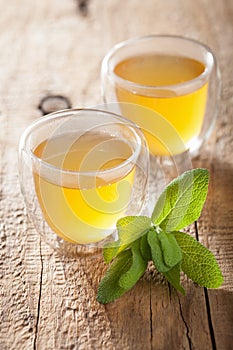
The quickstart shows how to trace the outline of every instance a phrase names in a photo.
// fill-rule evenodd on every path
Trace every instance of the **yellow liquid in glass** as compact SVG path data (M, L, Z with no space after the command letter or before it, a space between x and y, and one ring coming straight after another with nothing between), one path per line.
M65 240L74 243L84 244L98 241L104 238L111 233L117 220L124 215L126 209L131 195L134 177L134 164L122 163L132 155L132 150L128 143L104 134L95 134L88 132L75 141L70 141L72 138L70 134L66 134L43 142L36 147L34 154L48 163L64 170L88 172L92 171L105 170L110 172L104 178L96 174L96 177L84 176L79 178L77 182L68 186L48 180L34 171L34 177L35 187L39 203L45 219L54 232ZM116 171L111 168L121 165Z
M119 83L116 87L116 92L117 98L120 104L122 114L136 123L142 128L147 139L151 152L155 155L174 155L185 151L188 147L189 143L197 138L200 132L204 118L207 96L208 82L198 87L196 90L186 94L177 95L170 89L169 91L169 86L184 83L194 79L204 72L205 66L200 62L189 58L178 56L155 55L134 56L116 65L114 73L125 80L139 84L143 89L143 85L153 87L161 87L161 89L149 94L139 93L133 88L123 88Z

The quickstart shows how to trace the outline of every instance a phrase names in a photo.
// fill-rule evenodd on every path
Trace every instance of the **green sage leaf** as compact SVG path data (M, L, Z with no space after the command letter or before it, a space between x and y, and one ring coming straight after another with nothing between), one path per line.
M103 255L106 263L110 262L110 261L122 251L131 246L134 241L141 237L144 233L148 231L151 226L151 219L145 216L127 216L117 221L117 227L119 239L115 242L111 242L105 245L103 252Z
M123 289L128 290L130 289L134 286L144 273L147 267L148 261L143 259L143 258L140 251L140 240L138 240L133 243L131 250L132 252L132 264L128 271L121 275L119 282L120 287L125 288Z
M218 288L223 282L223 277L221 271L217 262L212 252L210 251L199 242L194 239L193 237L186 233L182 232L174 232L175 237L182 251L182 259L181 268L187 276L199 285L204 287L211 288Z
M208 170L199 168L188 171L184 173L169 184L160 196L152 214L152 222L157 225L158 225L167 232L179 230L189 225L199 218L201 212L207 195L209 174L208 176Z
M126 292L126 289L119 285L119 280L123 274L129 270L132 264L132 254L130 249L120 253L114 260L110 267L108 269L105 275L101 281L98 288L97 299L100 303L104 304L109 303L113 301L118 298Z
M159 232L156 232L156 229L152 229L148 232L147 239L150 246L152 255L152 259L156 268L157 268L159 272L166 272L176 265L181 261L182 257L182 252L175 238L171 233L167 233L160 229Z
M163 231L160 231L162 232L158 234L158 239L160 240L162 249L164 262L165 262L167 266L172 267L173 267L177 264L182 260L182 252L180 247L176 240L176 238L171 233L167 233Z
M154 264L156 268L159 272L166 272L171 269L171 267L166 265L163 255L163 251L162 249L160 240L159 240L157 232L154 230L152 229L148 232L147 237L148 243L151 249L152 259Z
M153 260L152 259L151 249L148 243L147 237L147 233L143 235L140 239L140 248L141 254L144 259L144 260L149 261Z
M179 291L184 295L185 295L185 291L183 287L182 287L180 283L180 279L181 263L179 263L176 265L171 269L167 272L164 272L163 274L168 281L175 289Z

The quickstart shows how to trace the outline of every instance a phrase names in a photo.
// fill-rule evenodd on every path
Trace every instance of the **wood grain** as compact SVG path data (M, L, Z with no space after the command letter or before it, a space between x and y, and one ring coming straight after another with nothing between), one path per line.
M232 350L233 336L232 332L233 322L233 204L233 160L232 156L233 136L233 83L232 79L233 35L233 2L226 0L195 0L154 1L150 0L118 0L60 1L50 0L20 1L12 0L8 3L0 0L2 11L0 17L0 51L0 159L1 163L0 192L0 267L1 298L0 321L0 346L2 350L29 349L117 349L169 349ZM216 127L209 142L205 146L200 155L194 162L194 166L208 167L211 177L209 194L203 213L197 225L190 228L191 234L196 235L216 255L224 275L224 285L218 290L205 290L184 279L187 297L180 296L150 267L145 275L135 287L119 300L106 306L101 305L95 300L98 283L106 268L101 258L94 260L66 261L53 252L40 238L27 218L18 180L17 146L21 133L29 123L41 116L40 102L47 95L61 95L69 98L73 107L94 106L102 103L100 92L100 63L105 54L116 42L132 37L151 33L184 35L203 41L214 49L219 60L222 76L221 104ZM158 168L157 174L151 181L156 197L163 186L163 172Z

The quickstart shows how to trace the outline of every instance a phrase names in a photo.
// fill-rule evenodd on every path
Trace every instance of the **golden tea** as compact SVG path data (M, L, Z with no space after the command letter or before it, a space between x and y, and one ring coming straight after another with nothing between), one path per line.
M81 172L75 183L68 186L62 183L62 173L61 176L61 182L48 180L41 174L37 171L34 171L34 179L36 192L40 206L46 221L56 234L69 242L82 244L96 242L106 237L111 229L114 228L117 220L124 215L126 209L130 199L134 178L134 164L128 164L124 166L125 162L132 154L132 150L129 144L125 141L104 133L96 133L88 131L78 138L74 135L69 133L54 137L39 144L34 150L34 154L52 167L56 167L69 172Z
M115 88L118 101L123 115L137 123L143 130L148 142L151 152L155 155L179 154L187 149L190 142L199 136L205 113L207 97L208 83L199 84L196 90L177 95L171 87L180 84L187 84L197 78L205 71L205 67L201 62L187 57L158 54L148 54L146 55L140 55L128 58L122 61L115 66L114 73L125 81L135 83L140 85L140 93L133 85L130 88L117 83ZM143 85L147 91L143 94ZM156 86L156 90L152 89Z

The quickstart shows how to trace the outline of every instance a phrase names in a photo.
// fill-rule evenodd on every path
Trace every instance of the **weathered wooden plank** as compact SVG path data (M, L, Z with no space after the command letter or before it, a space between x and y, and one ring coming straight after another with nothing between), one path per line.
M104 348L111 348L111 329L103 307L96 300L96 278L98 275L98 271L101 267L101 263L95 260L94 263L95 267L93 269L93 261L86 262L82 263L81 261L73 262L62 262L59 256L48 255L42 249L43 255L49 258L43 260L43 270L41 291L40 312L40 319L38 324L37 333L36 345L39 349L44 348L45 344L47 349L62 349L81 348L85 349L86 346L99 349Z
M219 24L215 26L216 41L218 45L217 53L221 71L222 79L222 85L221 102L215 131L208 145L203 152L201 157L195 165L208 167L210 171L210 185L208 198L205 206L205 210L199 222L199 228L198 232L200 241L213 251L217 258L222 270L224 277L224 283L221 289L214 291L210 289L206 295L206 301L209 305L210 319L213 330L212 338L217 349L227 350L232 348L233 336L232 332L233 322L233 278L232 274L233 264L233 207L231 199L233 195L233 160L232 156L233 142L233 120L232 116L233 100L233 93L232 74L227 69L231 64L232 49L230 49L232 37L233 3L225 1L223 2L218 1L213 8L209 8L207 15L208 20L213 23L214 19L218 17ZM220 23L224 23L224 40L222 40L221 29ZM208 2L205 2L205 8L208 9Z
M82 5L75 1L20 1L12 0L10 6L0 0L0 5L4 10L0 17L1 39L0 71L1 173L0 182L1 254L0 258L1 272L0 349L8 349L204 349L230 349L232 342L232 266L233 245L232 240L232 152L232 116L233 100L231 65L232 49L232 1L215 1L214 6L210 0L187 1L181 0L159 2L132 0L111 0L107 2L91 0ZM131 37L152 33L184 34L204 41L216 50L222 70L223 83L222 102L217 127L210 141L193 165L209 167L211 175L210 193L202 217L198 224L199 239L213 251L217 256L225 277L223 289L207 292L188 281L184 281L187 291L187 297L181 296L167 286L151 268L137 286L115 303L105 306L99 305L95 299L98 282L105 268L102 260L66 262L55 254L42 242L26 218L17 175L17 142L24 128L32 120L42 115L38 107L42 98L48 95L66 95L74 107L93 106L101 103L99 71L101 60L108 49L118 41ZM164 184L160 170L152 181L155 193L159 192ZM85 6L85 17L80 7ZM193 227L190 233L195 234Z
M21 199L19 201L19 187L15 164L17 162L15 149L8 148L7 153L8 162L4 164L2 171L1 192L2 196L1 201L1 298L1 318L0 322L1 334L0 343L2 349L17 348L21 346L25 348L32 348L33 340L33 327L36 305L30 304L29 299L30 291L36 286L34 293L38 297L38 266L39 262L36 258L37 251L34 241L29 253L30 242L26 242L26 233L27 227L24 206ZM32 261L33 267L33 277L28 281L27 274L29 271L25 258L27 252L34 261Z
M232 306L233 304L233 299L232 292L227 290L221 289L220 291L212 290L208 292L210 303L210 308L211 318L213 326L215 340L216 344L216 348L222 350L230 350L232 347L232 336L233 314Z

